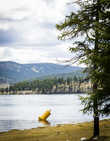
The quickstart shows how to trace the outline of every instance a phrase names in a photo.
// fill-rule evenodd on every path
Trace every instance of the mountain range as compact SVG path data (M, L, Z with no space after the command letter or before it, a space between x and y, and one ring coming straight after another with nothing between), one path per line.
M47 77L50 76L58 76L62 75L61 76L69 74L73 75L71 74L75 73L74 74L82 73L83 68L75 66L69 66L57 64L49 63L43 63L27 64L20 64L15 62L9 61L5 61L7 62L0 62L0 83L6 83L8 81L9 83L13 83L26 80L30 80L34 79Z

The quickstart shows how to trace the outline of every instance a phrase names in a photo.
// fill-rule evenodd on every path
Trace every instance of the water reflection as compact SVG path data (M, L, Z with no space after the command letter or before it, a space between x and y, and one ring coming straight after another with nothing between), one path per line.
M50 122L47 120L39 120L39 124L40 123L44 125L50 125Z
M31 126L31 128L35 128L39 125L36 125L36 121L32 121L22 120L0 120L0 132L5 131L6 131L14 129L21 129L21 130L25 129L29 129Z

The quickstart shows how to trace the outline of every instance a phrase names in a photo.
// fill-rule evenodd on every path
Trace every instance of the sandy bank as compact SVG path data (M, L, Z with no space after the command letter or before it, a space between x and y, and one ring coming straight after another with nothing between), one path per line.
M0 133L0 141L80 141L81 136L82 137L85 137L90 138L92 135L93 127L93 123L91 122L86 123L72 124L62 125L58 125L54 127L49 127L51 126L45 127L40 127L35 129L23 130L13 130L6 132L4 132ZM101 141L110 141L110 119L108 120L106 120L100 121L100 135L102 136L100 140Z

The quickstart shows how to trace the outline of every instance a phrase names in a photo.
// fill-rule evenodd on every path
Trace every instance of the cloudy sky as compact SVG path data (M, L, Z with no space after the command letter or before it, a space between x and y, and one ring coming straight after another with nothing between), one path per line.
M58 33L58 32L55 27L56 23L58 23L62 22L67 14L73 9L75 10L76 7L70 7L72 6L68 4L66 4L71 2L71 0L0 0L0 61L15 61L21 63L32 63L47 62L51 62L58 63L58 60L63 60L71 58L73 56L68 52L69 43L60 41L57 39Z

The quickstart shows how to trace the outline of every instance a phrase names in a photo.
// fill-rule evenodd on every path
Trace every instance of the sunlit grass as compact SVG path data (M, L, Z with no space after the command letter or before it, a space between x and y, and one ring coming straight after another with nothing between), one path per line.
M91 122L88 122L84 123L74 124L60 125L53 127L47 126L49 127L40 127L35 129L25 130L12 130L8 132L4 132L0 133L0 141L80 141L81 136L82 137L86 137L88 140L93 141L89 139L92 137L93 127L93 123ZM98 141L110 141L110 120L102 120L104 121L100 121L100 136L101 136Z

